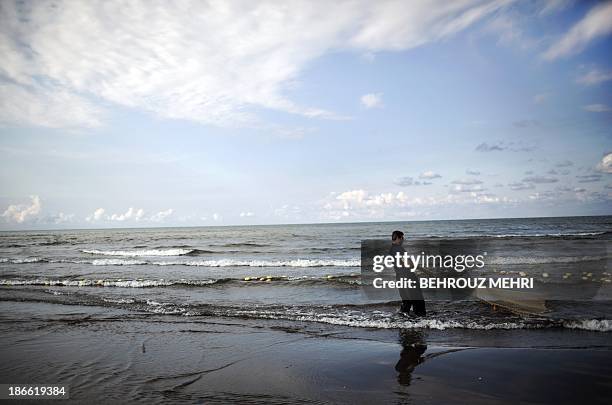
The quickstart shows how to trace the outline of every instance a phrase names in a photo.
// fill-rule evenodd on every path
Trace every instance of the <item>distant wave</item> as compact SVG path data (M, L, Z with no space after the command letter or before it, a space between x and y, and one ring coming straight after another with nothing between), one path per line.
M37 278L35 279L0 279L0 285L9 286L45 286L68 287L108 287L131 288L141 288L160 287L184 284L196 286L201 285L209 285L218 282L222 282L222 280L197 280L189 281L185 280L179 281L165 280L161 279L155 280L133 279L117 279L113 280L101 279L45 279Z
M607 231L601 231L599 232L569 232L565 233L561 232L557 233L530 234L509 234L492 235L490 236L500 238L515 237L561 237L559 238L568 237L572 237L597 236L611 233Z
M499 265L501 264L505 265L512 264L534 264L557 263L573 263L604 260L609 258L606 256L574 256L546 257L524 256L509 256L503 257L494 257L486 261L487 264Z
M105 287L128 288L146 288L180 286L187 287L199 287L231 283L247 286L251 284L278 282L292 284L326 284L335 283L351 285L359 285L360 279L358 275L345 275L321 277L308 277L264 276L258 275L253 277L235 278L205 279L106 279L52 279L42 278L20 279L16 278L0 279L0 286L45 286L68 287Z
M71 244L75 243L74 240L54 240L56 241L52 241L42 242L34 245L41 246L53 246L67 244Z
M488 239L492 238L511 239L522 238L526 239L533 238L558 238L562 239L583 238L587 238L612 234L610 231L598 231L596 232L574 232L542 233L536 233L532 234L526 233L516 233L494 234L475 234L453 235L427 235L423 238L440 239ZM410 243L410 237L406 242ZM419 239L419 237L415 237L415 239Z
M25 258L0 258L0 263L8 263L17 264L43 262L58 263L90 264L96 266L118 266L141 265L168 266L189 266L212 267L360 267L360 259L304 259L282 260L244 260L230 259L208 260L183 260L179 261L175 260L161 261L138 259L123 259L119 254L117 258L89 259L49 259L37 257ZM127 256L128 257L146 257L147 255L142 254Z
M86 261L78 261L78 263L87 264L91 264L95 266L114 266L135 265L145 265L149 262L142 260L137 260L115 259L96 259L90 262Z
M214 267L359 267L361 263L360 259L356 260L317 259L272 260L246 260L224 259L218 260L183 261L151 262L151 264L163 266L164 265L180 265L191 266Z
M135 300L134 299L124 298L103 298L103 301L108 303L117 304L131 304L135 302Z
M132 257L144 257L167 256L197 256L201 255L218 254L239 253L242 251L236 250L229 251L227 250L211 250L181 247L181 248L174 247L172 248L161 248L137 250L100 250L94 249L86 250L82 250L83 253L107 256ZM252 244L246 244L246 246L255 246ZM251 253L256 253L252 251L248 251Z
M37 263L61 263L88 264L96 266L126 266L137 265L170 266L224 267L360 267L361 259L291 259L287 260L229 259L195 259L198 255L205 251L197 249L166 249L164 250L115 251L84 250L85 253L102 256L110 256L106 258L59 259L35 257L0 258L0 263L20 264ZM578 263L611 259L612 256L549 256L545 257L529 256L496 256L492 255L485 261L486 265L515 265L522 264L531 265L553 263ZM153 257L180 257L184 258L180 260L155 260L146 258Z
M251 247L260 247L273 246L270 244L259 243L249 242L236 242L234 243L228 243L213 245L211 246L230 247L242 247L246 246Z
M31 257L27 258L0 258L0 263L22 264L29 263L33 263L48 262L48 260L43 258L37 257Z
M186 255L194 251L194 249L185 249L183 248L179 249L175 248L173 249L158 249L136 250L99 250L95 249L91 250L82 250L83 253L98 255L115 256L135 257L144 256L177 256Z
M231 259L209 260L175 261L155 261L135 260L113 259L96 259L90 263L97 266L114 265L144 265L167 266L188 266L211 267L360 267L360 260L337 260L315 259L276 260L239 260Z

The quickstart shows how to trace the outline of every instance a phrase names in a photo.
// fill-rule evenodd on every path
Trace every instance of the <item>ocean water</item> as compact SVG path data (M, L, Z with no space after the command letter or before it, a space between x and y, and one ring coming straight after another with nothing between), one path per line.
M41 231L0 233L0 300L75 305L94 308L109 307L133 312L186 317L223 317L244 321L275 320L303 325L320 324L373 329L435 329L518 330L522 329L585 330L606 334L612 331L612 307L609 301L612 217L585 217L508 219L300 225ZM388 239L394 229L404 230L408 247L412 241L431 241L464 239L487 242L490 249L488 271L503 274L526 273L545 283L557 283L590 292L589 299L578 302L553 302L546 314L524 315L498 310L476 299L450 302L435 300L428 301L428 315L423 318L405 318L397 315L398 299L372 300L360 288L360 246L363 239Z

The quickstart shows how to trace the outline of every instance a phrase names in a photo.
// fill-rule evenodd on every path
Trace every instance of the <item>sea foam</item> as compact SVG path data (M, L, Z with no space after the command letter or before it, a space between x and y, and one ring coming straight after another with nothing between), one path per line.
M135 250L99 250L95 249L89 250L82 250L83 253L93 254L97 255L114 256L134 257L143 256L180 256L188 254L194 251L194 249L184 249L175 248L171 249L157 249Z

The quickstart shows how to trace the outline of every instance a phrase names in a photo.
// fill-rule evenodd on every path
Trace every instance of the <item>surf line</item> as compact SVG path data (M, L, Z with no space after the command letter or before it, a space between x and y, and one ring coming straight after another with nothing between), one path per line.
M482 277L466 278L462 277L458 278L426 278L424 277L417 280L408 278L402 278L395 280L384 280L381 278L375 278L372 282L373 287L379 289L389 288L396 289L410 288L445 289L463 289L467 288L474 289L491 289L495 288L502 289L533 289L533 278L522 277L518 278L505 277L493 278Z

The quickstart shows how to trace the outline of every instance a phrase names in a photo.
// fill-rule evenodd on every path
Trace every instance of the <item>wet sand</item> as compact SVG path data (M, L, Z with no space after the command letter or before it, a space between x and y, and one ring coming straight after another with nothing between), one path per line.
M419 331L386 331L386 336L397 336L393 339L382 338L379 332L364 329L324 327L301 328L295 323L281 326L263 321L242 321L238 319L209 318L189 319L177 316L142 314L107 308L98 308L40 303L0 302L0 358L0 383L44 383L69 384L72 402L217 403L404 403L608 403L612 390L612 350L608 348L530 348L464 347L431 342Z

